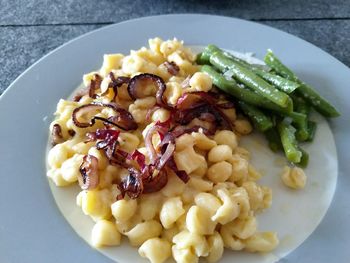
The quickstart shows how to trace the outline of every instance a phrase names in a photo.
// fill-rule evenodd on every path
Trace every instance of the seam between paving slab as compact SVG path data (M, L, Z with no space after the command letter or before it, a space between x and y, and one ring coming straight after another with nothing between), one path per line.
M46 26L75 26L96 25L109 25L115 23L117 23L117 21L107 21L103 22L80 22L74 23L76 22L68 23L49 23L27 24L0 24L0 28L3 27L25 27ZM248 19L246 20L261 22L267 22L272 21L270 22L279 21L331 21L335 21L350 20L350 16L348 17L325 17L303 18L258 18Z

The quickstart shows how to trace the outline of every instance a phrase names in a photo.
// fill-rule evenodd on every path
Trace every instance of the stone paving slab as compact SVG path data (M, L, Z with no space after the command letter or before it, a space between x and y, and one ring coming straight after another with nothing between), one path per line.
M103 25L69 25L51 26L20 26L0 27L0 77L0 94L9 86L12 81L28 67L50 51L69 40L94 29L101 27ZM350 47L347 42L350 38L350 20L328 20L324 21L312 20L310 21L264 21L263 23L280 29L300 37L318 46L334 56L348 66L350 66Z
M96 23L106 23L117 22L132 18L152 15L174 13L203 13L232 16L253 20L292 19L350 18L350 4L349 0L314 0L310 1L300 0L135 0L131 1L123 0L24 0L0 0L0 25L26 25L49 24Z
M327 20L323 21L313 20L308 21L266 21L262 23L282 30L292 34L301 38L319 47L332 55L349 67L350 67L350 47L349 43L350 37L350 20ZM350 6L350 0L349 3Z

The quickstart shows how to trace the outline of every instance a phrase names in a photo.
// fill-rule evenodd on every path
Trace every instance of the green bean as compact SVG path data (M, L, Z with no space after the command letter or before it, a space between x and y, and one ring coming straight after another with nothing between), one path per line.
M268 51L264 58L265 63L273 69L278 74L282 76L283 77L295 82L299 82L299 80L295 74L278 59L272 51L273 50L268 49Z
M290 113L284 112L280 112L276 111L275 113L280 116L283 117L289 117L292 121L298 127L303 125L305 120L307 119L306 115L301 113L295 112L288 112Z
M293 105L295 106L295 111L306 115L308 117L311 110L311 107L309 103L308 103L302 98L298 96L293 95L292 97L293 101Z
M272 128L264 132L265 138L267 139L269 147L273 152L277 152L278 150L282 150L283 148L280 137L278 131L274 128Z
M307 116L304 114L297 112L292 112L284 115L287 116L291 118L297 129L296 133L296 137L298 141L304 141L308 139L309 137L308 123Z
M306 115L302 113L296 112L285 113L281 112L276 112L274 113L282 117L289 117L296 128L295 136L298 141L305 141L309 139L310 133L308 125L308 120Z
M311 105L315 108L315 110L324 116L329 118L336 117L340 116L340 114L336 108L329 102L318 94L314 89L314 88L307 84L303 82L300 82L301 86L300 87L297 91L297 93L303 97L308 101L309 101Z
M254 125L259 131L263 132L273 127L273 123L270 117L268 116L263 112L259 109L242 101L238 101L238 104L242 111L250 118Z
M296 139L300 142L302 142L307 141L310 136L309 134L309 130L307 126L306 127L307 123L307 120L304 125L303 123L301 126L297 127L296 135Z
M289 94L296 90L300 85L297 83L287 79L271 73L265 71L257 68L255 68L253 66L252 70L254 73L273 85L282 91L283 91Z
M279 106L272 103L250 90L244 88L238 85L234 79L226 79L223 75L218 72L212 67L208 65L204 65L201 67L201 71L206 73L210 76L212 80L214 85L220 89L236 98L246 102L252 105L259 106L265 106L268 108L279 110Z
M198 64L209 64L209 60L212 53L219 51L221 51L217 46L213 45L208 45L201 54L199 61L196 62L198 63ZM198 59L198 57L197 56L197 61ZM198 62L202 62L200 63L199 63Z
M315 109L317 111L326 117L336 117L340 115L340 114L333 105L332 105L325 99L318 94L314 89L314 88L302 81L287 67L275 56L271 50L269 50L264 59L266 64L276 71L276 73L292 81L299 83L300 87L297 89L297 93L310 103Z
M211 54L212 54L215 52L221 52L227 57L233 60L240 65L245 67L249 69L252 68L256 68L261 69L266 71L266 68L269 67L265 65L251 64L246 61L235 56L229 52L222 50L216 46L214 45L208 45L205 50L205 59L207 59L209 60Z
M218 50L216 51L221 51L225 56L234 61L241 66L245 67L249 69L254 66L250 64L244 60L237 57L228 52L222 51L223 50Z
M272 86L259 77L249 70L223 55L222 52L214 52L210 57L210 63L216 67L221 70L224 68L229 71L233 73L234 77L256 92L262 96L278 105L283 108L286 108L288 105L289 96L286 94L276 89Z
M307 167L309 160L309 155L306 151L299 147L299 151L300 150L302 154L300 162L297 165L303 168Z
M248 89L246 89L240 86L233 79L227 80L223 75L218 72L212 67L208 65L204 65L201 67L201 71L207 73L212 79L214 85L220 89L238 99L248 103L252 105L261 107L272 110L278 112L282 112L286 114L291 112L293 107L292 100L289 101L290 105L285 109L275 104L256 93Z
M293 104L295 105L295 111L298 113L305 115L305 117L304 117L298 121L297 125L298 129L296 133L296 137L298 141L307 141L310 136L309 131L310 133L310 130L308 126L308 118L311 108L311 106L302 98L294 95L292 96L293 100Z
M312 141L313 141L316 131L317 127L317 123L313 121L308 121L308 128L309 138L308 136L307 141L311 142Z
M275 86L279 89L287 93L291 93L297 88L300 86L299 84L274 74L272 74L258 67L258 65L253 65L227 52L225 52L221 51L223 55L230 59L234 61L239 65L248 69L252 71L257 75ZM218 48L214 48L213 45L211 49L207 51L207 55L210 59L210 54L213 54L214 52L218 52L221 50Z
M196 62L197 64L202 65L207 64L210 62L204 58L206 57L202 55L204 54L203 53L199 53L198 55L197 53Z
M282 144L285 154L288 160L289 161L293 163L298 163L301 161L302 153L298 148L297 143L295 136L295 128L293 127L289 124L284 121L282 121L277 125L278 131L279 132Z
M265 105L258 105L256 106L261 106L265 108L271 109L276 111L287 112L292 112L293 110L293 103L292 101L288 96L287 101L287 105L285 109L281 107L276 107L274 103L274 105L267 105L266 100L263 104ZM222 52L223 55L230 58L234 60L243 67L254 69L260 72L264 70L259 69L248 63L236 57L231 54L224 52ZM200 61L201 60L204 55L205 57L203 60L210 58L211 54L215 53L216 52L221 52L221 50L217 47L213 45L208 45L202 54L201 55ZM226 70L226 67L217 68L222 71L222 72ZM255 105L257 105L253 103L249 103Z
M292 120L292 122L298 125L304 123L302 122L306 119L306 115L301 113L295 112L290 112L292 113L284 114L283 113L280 115L290 117Z

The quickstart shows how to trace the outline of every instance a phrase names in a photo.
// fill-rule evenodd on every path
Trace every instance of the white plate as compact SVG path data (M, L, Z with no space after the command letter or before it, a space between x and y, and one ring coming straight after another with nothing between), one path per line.
M80 82L82 74L99 67L104 53L120 52L125 53L146 44L147 38L159 36L164 39L176 37L191 45L203 45L214 43L224 48L242 51L253 51L261 58L267 48L271 48L306 81L317 87L321 94L330 99L344 115L330 123L335 135L340 162L339 181L334 201L328 213L316 230L300 247L280 262L323 262L332 261L344 262L349 256L349 227L347 223L350 207L348 202L350 181L345 172L350 170L347 154L350 144L348 139L350 110L347 95L347 86L350 81L350 70L338 61L321 50L304 41L277 30L251 22L230 18L202 15L171 15L137 19L103 28L76 39L55 50L32 66L15 81L0 99L0 137L2 141L0 145L0 183L3 188L0 192L0 262L21 262L26 261L49 262L110 262L110 260L93 249L77 236L59 212L50 192L45 174L45 162L44 157L48 126L58 98L67 97ZM332 137L330 133L325 137L320 138L320 148L316 147L312 156L324 156L324 159L312 158L313 167L324 172L330 164L327 160L335 160L336 156L332 149ZM332 195L332 184L326 184L325 192L320 191L314 201L306 206L306 210L318 211L321 202L328 194ZM333 178L338 174L333 165L334 171L328 171L326 175ZM301 233L305 230L298 228L298 223L294 228L295 233ZM302 208L290 213L303 215ZM326 139L330 148L321 147ZM265 211L267 219L270 211ZM311 191L312 186L304 190Z

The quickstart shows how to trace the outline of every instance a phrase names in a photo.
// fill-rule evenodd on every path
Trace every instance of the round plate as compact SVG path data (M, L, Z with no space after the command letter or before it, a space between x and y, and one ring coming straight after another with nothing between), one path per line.
M347 220L350 209L350 190L350 181L346 173L350 168L346 152L350 147L350 140L346 137L349 132L350 101L347 96L347 87L350 82L350 72L348 68L325 52L306 42L283 32L258 24L237 19L204 15L169 15L137 19L99 29L74 40L57 49L37 62L21 75L6 91L0 98L0 120L2 124L0 150L0 183L3 188L0 192L0 262L23 262L27 257L38 262L72 262L110 262L110 260L93 249L76 235L57 208L47 183L45 167L45 154L49 123L59 98L65 98L80 84L82 75L99 67L103 54L117 52L128 53L130 49L136 49L146 44L148 38L158 36L164 39L176 37L184 40L187 45L204 45L212 43L226 49L255 52L258 57L262 57L268 48L273 49L281 58L288 65L307 82L313 85L341 111L342 117L330 122L334 133L339 157L339 181L332 205L322 222L308 239L296 250L280 262L319 262L334 261L343 262L349 257L350 231ZM308 208L317 210L318 203L316 198L314 204ZM324 167L325 163L317 163L318 167ZM328 176L336 176L336 171ZM292 213L301 212L297 210Z

